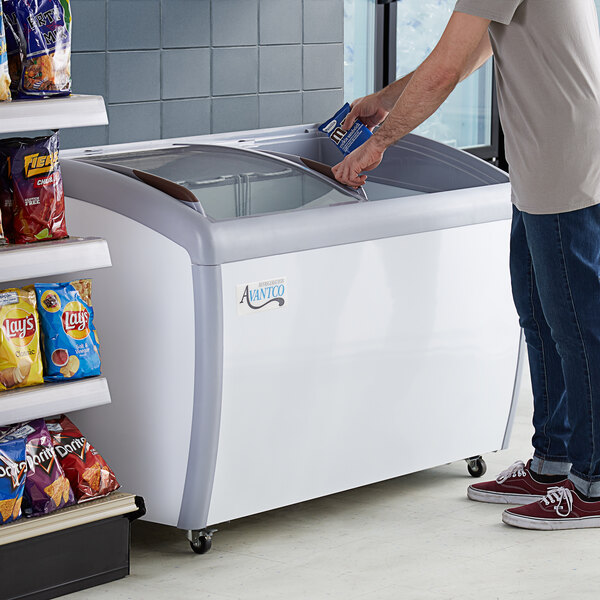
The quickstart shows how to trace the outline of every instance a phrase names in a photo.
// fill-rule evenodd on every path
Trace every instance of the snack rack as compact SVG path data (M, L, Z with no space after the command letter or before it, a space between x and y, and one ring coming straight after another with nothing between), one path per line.
M4 577L0 593L0 600L51 598L117 579L129 574L129 522L144 513L143 501L134 495L114 492L108 497L60 510L45 516L20 520L0 526L0 560L10 567L10 576ZM64 240L42 242L30 245L9 245L0 247L0 285L4 288L28 284L49 278L63 279L57 276L112 266L107 241L92 237L70 237ZM111 403L107 380L100 376L66 382L38 385L0 393L0 426L17 422ZM31 101L19 100L0 104L0 137L19 131L50 130L68 127L103 125L108 123L104 100L101 96L72 95L67 97ZM79 549L94 547L83 561ZM35 577L27 576L32 562L37 564ZM58 543L61 551L55 551Z

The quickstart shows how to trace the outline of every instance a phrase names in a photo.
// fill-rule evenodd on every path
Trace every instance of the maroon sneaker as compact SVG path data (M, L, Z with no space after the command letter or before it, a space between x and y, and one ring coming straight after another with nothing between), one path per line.
M572 482L568 480L560 487L551 487L545 497L538 501L527 505L505 510L502 517L503 522L509 525L528 529L543 530L575 529L582 528L600 527L600 501L586 501L581 499Z
M491 481L473 484L468 487L467 495L469 499L482 502L505 504L522 504L532 501L539 500L546 496L550 487L561 486L566 483L567 479L551 484L538 482L533 477L530 470L531 460L525 464L521 461L516 462L500 474L495 481Z

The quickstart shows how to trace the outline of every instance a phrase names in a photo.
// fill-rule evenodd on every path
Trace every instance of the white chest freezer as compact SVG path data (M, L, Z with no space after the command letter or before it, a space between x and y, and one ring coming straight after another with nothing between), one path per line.
M506 447L519 369L520 331L510 292L508 257L511 208L508 176L472 155L411 135L388 150L381 165L369 175L365 198L294 161L293 154L332 165L342 157L334 146L312 127L293 127L234 134L119 146L79 153L92 162L62 158L70 230L104 237L110 244L114 267L95 274L93 295L105 374L110 382L113 404L78 413L77 420L113 466L125 488L137 490L147 500L147 519L196 532L212 525Z

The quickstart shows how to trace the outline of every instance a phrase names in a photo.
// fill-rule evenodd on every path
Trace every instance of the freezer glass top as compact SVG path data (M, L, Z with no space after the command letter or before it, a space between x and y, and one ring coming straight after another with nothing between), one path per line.
M257 153L229 147L211 146L184 146L165 149L94 157L94 162L109 163L137 171L142 171L174 182L190 190L198 200L206 215L215 220L222 220L255 215L344 204L361 201L351 191L322 175L316 174L302 165Z

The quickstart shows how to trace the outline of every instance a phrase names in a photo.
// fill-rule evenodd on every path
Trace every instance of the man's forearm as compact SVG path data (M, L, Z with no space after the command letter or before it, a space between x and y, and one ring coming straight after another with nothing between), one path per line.
M390 112L404 91L415 72L413 71L403 77L393 82L381 90L379 91L379 95L385 107Z
M383 150L394 143L419 125L435 112L448 96L460 80L461 73L432 73L425 69L421 69L416 71L408 82L393 108L384 122L379 129L370 140Z

